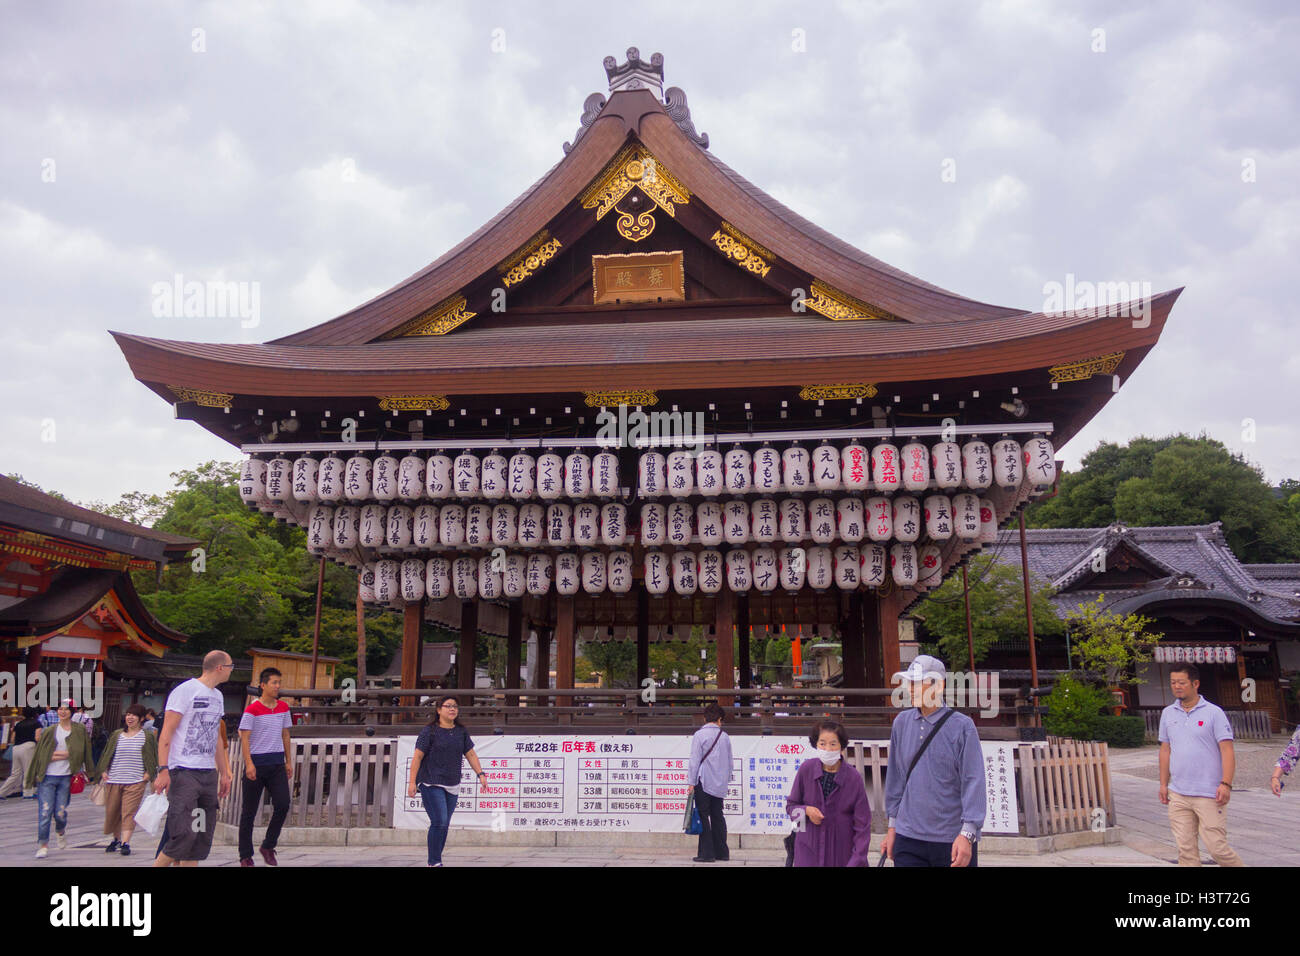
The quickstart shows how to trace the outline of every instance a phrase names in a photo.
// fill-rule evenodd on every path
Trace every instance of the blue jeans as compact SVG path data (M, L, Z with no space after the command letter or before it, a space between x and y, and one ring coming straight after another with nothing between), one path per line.
M72 775L51 775L47 774L38 785L37 794L38 822L38 844L47 845L49 841L51 817L53 819L56 832L61 834L65 831L67 823L67 810L70 800Z
M450 819L458 802L458 796L440 787L420 785L420 790L424 808L430 820L427 840L429 865L440 864L447 837Z

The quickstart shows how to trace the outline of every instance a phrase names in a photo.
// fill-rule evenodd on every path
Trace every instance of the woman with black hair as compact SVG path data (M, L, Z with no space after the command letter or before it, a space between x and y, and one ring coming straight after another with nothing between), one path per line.
M417 738L408 776L407 797L420 796L430 821L427 841L429 866L440 868L451 816L457 804L463 759L468 759L482 787L488 782L473 748L473 742L459 718L459 703L455 696L440 696L437 701L434 718L423 728Z
M842 759L849 743L847 733L842 725L832 720L818 721L808 738L814 749L812 759L806 760L797 772L786 806L787 812L797 826L793 850L793 866L867 866L871 832L871 811L862 775Z

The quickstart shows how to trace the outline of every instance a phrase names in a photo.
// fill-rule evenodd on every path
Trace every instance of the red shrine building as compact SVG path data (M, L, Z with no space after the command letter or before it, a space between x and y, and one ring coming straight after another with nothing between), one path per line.
M644 61L633 48L624 63L605 59L610 94L592 94L558 163L484 226L420 271L344 314L265 344L204 344L113 333L135 377L176 410L245 453L240 493L249 505L305 528L311 552L356 569L361 598L405 615L402 686L416 686L422 620L460 628L458 680L472 687L478 633L508 637L507 686L517 686L522 636L538 635L540 676L553 669L557 688L573 688L575 647L581 639L636 642L639 680L647 676L649 643L701 633L717 641L719 688L748 684L750 634L835 638L842 642L846 687L884 687L899 664L898 613L984 545L1056 481L1055 452L1107 403L1157 342L1180 289L1112 308L1050 313L973 301L880 262L799 216L721 161L695 126L683 91L665 87L661 54Z

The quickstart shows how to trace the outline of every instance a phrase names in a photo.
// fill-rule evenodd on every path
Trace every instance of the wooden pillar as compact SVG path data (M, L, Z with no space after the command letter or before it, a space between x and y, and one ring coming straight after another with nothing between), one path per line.
M317 670L318 664L324 575L326 558L322 554L319 564L313 635L310 678L309 689L316 690L317 682Z
M649 653L649 596L643 584L636 588L637 605L636 610L636 679L638 688L644 688L646 679L650 678ZM646 706L648 703L643 696L638 695L638 706Z
M356 596L357 651L357 687L360 691L365 689L367 677L366 658L366 640L364 616L364 608L359 587Z
M523 623L522 601L518 600L509 602L508 609L507 636L507 656L505 682L505 689L520 689L520 675ZM518 696L507 696L506 702L507 706L517 706L519 701Z
M460 642L457 660L458 688L472 690L475 684L476 649L478 617L478 598L461 603Z
M537 629L537 643L536 670L534 676L534 688L543 690L549 688L550 656L550 649L552 628L540 626Z
M891 599L868 595L864 597L863 610L865 661L865 673L868 688L886 688L890 686L890 678L901 669L897 632L897 618Z
M557 595L555 636L556 642L556 689L569 689L573 687L575 679L575 666L576 636L575 617L576 609L574 595ZM573 696L565 695L556 698L556 705L560 707L573 706Z
M718 593L715 599L715 625L717 676L717 686L720 692L718 704L727 710L733 706L735 698L729 695L723 696L721 691L735 689L733 638L734 640L734 595L729 591L724 590Z
M405 605L403 621L403 638L401 656L401 688L412 689L418 686L421 659L420 634L424 605L422 601L418 603ZM415 704L414 700L404 700L403 704Z
M867 672L867 655L864 641L863 598L860 592L850 592L847 596L847 614L840 622L840 631L843 666L843 686L851 689L869 687ZM846 706L866 706L869 699L858 696L852 696L846 699Z
M740 674L740 687L747 689L752 687L751 634L749 611L749 598L747 594L739 594L736 599L736 629L738 640L738 653L737 664Z

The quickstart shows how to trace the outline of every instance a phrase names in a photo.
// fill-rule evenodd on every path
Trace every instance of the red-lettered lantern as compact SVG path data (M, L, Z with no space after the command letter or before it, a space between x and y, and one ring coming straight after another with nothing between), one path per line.
M893 507L889 499L881 496L873 496L866 501L866 525L868 537L875 542L888 542L893 536Z
M840 469L841 481L845 489L851 491L866 491L870 486L871 479L869 463L870 457L866 447L854 442L844 447L840 454Z
M902 471L903 489L912 492L921 492L926 490L930 484L929 450L923 443L912 441L900 448L900 456Z
M886 494L898 491L902 486L902 479L899 449L893 443L883 442L872 448L871 461L872 480L876 490Z

